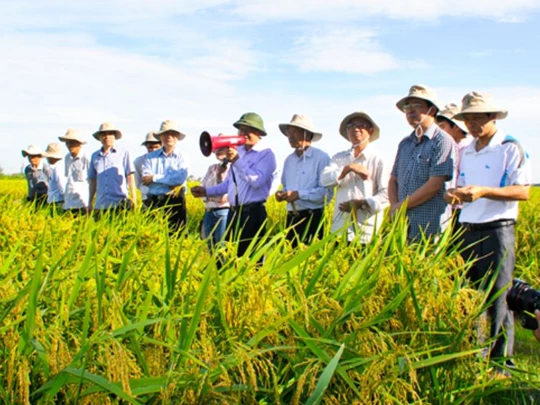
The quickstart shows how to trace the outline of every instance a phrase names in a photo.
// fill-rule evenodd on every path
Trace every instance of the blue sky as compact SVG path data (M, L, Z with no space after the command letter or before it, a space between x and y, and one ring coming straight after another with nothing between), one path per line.
M341 119L352 111L363 110L369 113L381 127L381 138L374 144L391 165L399 140L411 131L395 104L413 84L426 84L436 89L441 103L459 102L464 94L472 90L492 93L498 103L509 110L509 117L498 126L520 139L534 160L540 145L538 111L540 103L540 0L499 0L483 1L411 0L259 1L210 0L190 1L156 0L92 1L54 0L3 2L0 23L1 80L0 119L0 164L6 172L18 172L24 162L19 151L31 143L44 147L70 128L79 129L88 139L89 153L100 146L91 136L101 122L112 121L125 132L121 144L132 152L133 158L144 152L139 145L147 131L158 128L161 121L174 118L188 137L181 145L192 160L192 173L199 178L213 160L200 156L197 139L202 131L232 133L232 124L243 112L254 111L262 115L269 135L264 141L275 150L280 165L291 149L278 128L279 122L288 122L295 112L310 116L323 137L318 146L332 155L348 147L337 131ZM534 175L535 182L540 182L540 175Z

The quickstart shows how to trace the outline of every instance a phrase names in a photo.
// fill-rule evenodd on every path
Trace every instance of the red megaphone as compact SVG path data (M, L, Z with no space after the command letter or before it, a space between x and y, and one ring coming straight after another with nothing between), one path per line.
M200 136L199 142L201 151L203 155L207 157L211 155L216 150L221 148L225 148L234 147L245 144L246 141L244 136L231 135L227 135L211 136L208 132L204 131Z

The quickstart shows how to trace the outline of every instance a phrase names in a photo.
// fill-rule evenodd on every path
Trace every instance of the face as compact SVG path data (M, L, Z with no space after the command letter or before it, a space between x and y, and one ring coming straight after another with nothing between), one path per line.
M456 125L452 126L450 122L446 119L441 117L442 118L437 118L437 125L454 139L454 141L459 142L463 137L463 135L460 128Z
M69 140L71 141L66 141L66 145L68 149L72 156L78 156L82 146L80 142Z
M178 138L176 133L172 131L167 131L159 136L161 141L162 146L165 147L171 148L175 147L178 141Z
M238 135L243 136L244 136L245 140L246 140L245 145L248 149L252 147L258 143L260 141L261 137L260 133L255 129L247 126L241 125L239 125L238 130Z
M161 144L157 142L147 142L145 145L146 148L148 153L156 150L161 148Z
M463 115L464 122L470 134L474 137L481 137L494 134L496 130L495 114L485 113L469 113Z
M304 130L300 128L292 126L289 126L285 131L289 141L291 147L293 148L302 149L310 146L311 142L311 134Z
M103 146L109 148L113 147L115 143L116 137L114 132L104 132L100 134L100 140Z
M371 123L367 119L363 118L355 118L346 124L347 133L350 142L354 145L359 144L367 142L369 138L373 132L373 127Z
M39 166L40 163L42 158L40 155L28 155L28 160L31 165L35 167Z
M419 125L430 113L434 114L434 107L430 107L426 101L418 98L410 97L403 106L403 110L405 113L407 121L411 126L415 127Z

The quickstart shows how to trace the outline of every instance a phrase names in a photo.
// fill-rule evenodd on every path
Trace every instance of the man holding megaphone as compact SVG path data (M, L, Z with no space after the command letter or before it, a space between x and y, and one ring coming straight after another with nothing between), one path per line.
M222 183L207 188L200 186L192 187L191 192L196 197L214 197L228 194L230 205L230 211L227 222L228 233L226 238L239 241L238 248L238 256L243 256L252 240L257 234L261 238L264 234L264 225L267 215L265 203L269 195L276 168L276 159L272 150L259 144L263 136L267 135L262 118L256 113L251 112L243 114L233 125L238 131L238 137L229 137L234 138L243 137L243 145L241 138L228 145L226 157L231 166L226 178ZM204 132L201 138L201 149L204 154L210 148L209 154L218 147L222 147L225 145L216 142L216 137L208 137L205 141L210 141L212 145L204 144Z

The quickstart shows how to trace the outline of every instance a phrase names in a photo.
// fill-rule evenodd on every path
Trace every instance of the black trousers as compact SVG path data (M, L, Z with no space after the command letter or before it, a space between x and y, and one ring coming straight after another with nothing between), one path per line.
M263 202L258 202L244 205L239 207L231 207L229 213L227 220L227 232L226 239L234 242L238 242L238 257L243 256L252 240L256 237L260 238L265 235L265 229L264 224L267 217L267 212Z
M490 337L497 337L490 349L490 358L508 357L513 355L514 343L514 314L508 307L506 300L508 290L512 285L515 257L515 233L513 220L504 220L481 224L463 224L465 231L462 238L465 249L462 253L464 260L475 261L466 276L478 287L483 280L487 285L495 279L493 287L488 293L488 299L500 291L505 290L492 304L488 309L488 315L490 319Z
M183 226L187 224L187 217L186 210L185 195L182 193L177 196L159 195L153 195L149 194L144 202L147 208L152 209L163 209L168 218L169 228L169 233L174 233Z
M324 211L321 207L320 209L309 209L297 211L296 216L293 212L289 211L287 215L286 224L287 228L289 228L286 238L292 242L292 246L296 247L299 241L303 243L309 244L316 235L320 239L324 236L324 231L322 222Z
M117 215L127 210L131 210L131 203L128 199L124 199L119 202L117 206L111 208L101 209L93 209L93 216L95 221L99 221L102 217L108 214L111 216Z

